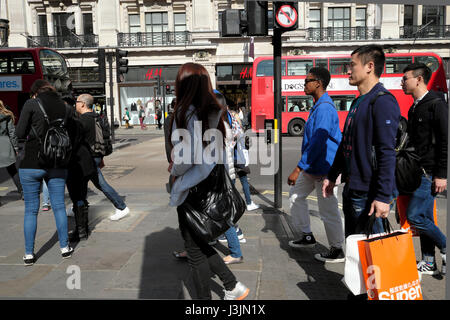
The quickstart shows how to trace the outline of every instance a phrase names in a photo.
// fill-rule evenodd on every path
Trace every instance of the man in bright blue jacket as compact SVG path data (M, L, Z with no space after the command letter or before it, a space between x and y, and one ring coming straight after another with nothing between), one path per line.
M380 91L387 91L379 81L384 68L385 56L381 47L376 45L368 45L357 48L351 55L351 61L348 73L349 77L349 85L357 85L360 96L353 102L346 120L342 139L333 164L323 184L323 190L324 196L331 195L337 176L342 173L342 179L345 183L343 194L343 208L345 220L345 235L364 233L369 217L374 214L377 218L374 225L373 233L378 233L383 231L380 217L387 218L396 188L395 181L395 167L396 161L395 144L398 125L400 118L400 110L396 99L390 94L378 96Z
M308 195L316 188L319 211L324 224L330 248L328 252L314 255L316 259L326 262L343 262L345 257L342 248L344 237L342 221L338 208L338 200L334 194L327 198L322 196L322 181L327 175L334 160L341 138L338 115L332 100L325 91L330 81L330 74L328 70L320 67L311 68L306 78L304 88L305 94L313 96L315 104L311 110L305 126L302 148L302 157L288 179L288 183L291 187L290 192L290 204L291 214L295 227L299 228L303 236L299 239L289 241L289 245L294 248L313 247L316 242L311 231L309 212L307 201Z

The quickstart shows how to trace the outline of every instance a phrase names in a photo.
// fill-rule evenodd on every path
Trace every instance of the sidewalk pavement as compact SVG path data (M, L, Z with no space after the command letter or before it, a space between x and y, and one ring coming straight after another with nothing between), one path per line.
M75 299L191 299L194 290L190 277L188 263L174 259L172 252L183 248L183 243L178 227L176 208L169 207L165 185L167 178L167 164L164 153L164 137L159 137L118 150L105 159L104 174L107 180L124 198L131 211L129 215L120 221L111 221L108 217L115 212L110 202L90 183L89 199L90 205L89 214L92 233L87 241L74 244L75 252L70 259L62 260L52 211L45 213L39 211L35 251L37 258L36 265L25 267L22 260L24 250L23 227L23 203L18 197L10 180L0 184L0 197L4 204L0 209L0 298ZM320 299L345 300L348 292L341 280L344 272L344 264L325 264L314 259L314 254L323 250L328 246L323 225L317 213L317 204L311 200L311 217L312 229L319 244L313 249L293 250L287 244L295 235L290 220L288 207L278 212L267 205L273 200L264 195L252 195L254 201L261 205L260 209L245 213L239 223L248 242L241 245L245 263L229 266L237 278L250 288L249 300L315 300ZM444 299L445 281L426 276L422 282L425 299ZM213 300L223 299L223 288L219 279L215 276L212 280ZM215 246L223 255L228 253L227 247L220 244ZM66 197L66 204L70 209L70 200Z

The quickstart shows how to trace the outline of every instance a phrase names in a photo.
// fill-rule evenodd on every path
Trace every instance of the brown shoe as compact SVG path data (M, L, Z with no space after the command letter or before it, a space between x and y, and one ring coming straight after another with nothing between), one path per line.
M235 264L242 263L243 261L243 256L239 257L240 258L235 258L230 255L227 256L223 258L223 259L225 263L225 264L229 265L230 264Z

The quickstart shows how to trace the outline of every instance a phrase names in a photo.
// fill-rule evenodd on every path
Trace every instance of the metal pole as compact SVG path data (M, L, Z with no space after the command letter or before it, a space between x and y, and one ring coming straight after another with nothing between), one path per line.
M446 231L447 229L446 236L446 243L447 243L446 247L449 247L450 243L449 237L450 233L450 225L448 217L448 212L450 212L450 203L448 200L448 184L447 185L447 208L445 216L446 218ZM446 276L446 300L450 300L450 277ZM447 184L448 182L448 178L450 177L449 165L450 161L450 152L448 152L447 159ZM447 96L448 110L450 110L450 87L449 85ZM448 144L450 141L450 129L448 132ZM450 70L446 70L449 77L450 79ZM448 113L449 119L448 123L450 123L450 112ZM450 64L448 64L448 65L450 69ZM449 149L449 145L447 149L448 151Z
M282 144L281 123L282 107L281 102L282 98L281 85L281 36L282 33L280 29L274 28L273 33L273 42L274 76L274 132L275 166L276 172L274 176L274 208L282 208L282 152L281 148Z
M112 59L113 53L109 51L108 55L109 69L109 77L110 97L110 105L111 111L110 115L111 123L111 140L113 145L115 142L115 137L114 116L114 106L113 85L113 75L112 71L113 67L112 65L113 63Z

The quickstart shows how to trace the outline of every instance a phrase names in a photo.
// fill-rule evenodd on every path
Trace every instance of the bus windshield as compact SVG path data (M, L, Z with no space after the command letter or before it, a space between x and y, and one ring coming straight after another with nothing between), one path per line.
M43 71L43 76L61 76L67 74L67 68L64 59L57 53L51 50L44 49L40 51L39 55L40 57L41 66Z

